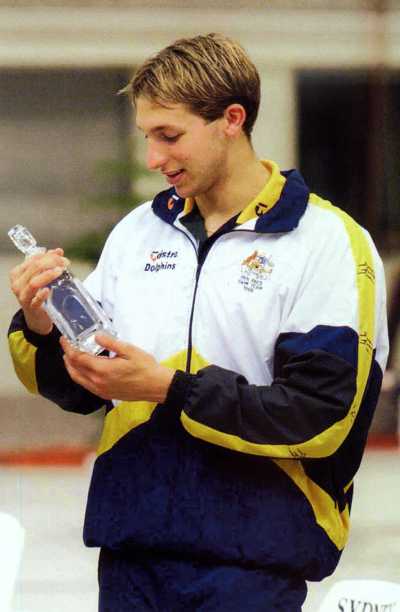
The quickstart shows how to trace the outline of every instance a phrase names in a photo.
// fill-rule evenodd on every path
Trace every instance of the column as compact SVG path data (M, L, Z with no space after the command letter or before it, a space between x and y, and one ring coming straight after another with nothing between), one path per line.
M297 132L295 72L293 68L284 65L277 67L265 65L258 67L261 80L261 102L258 116L253 133L253 145L260 158L268 158L277 162L282 169L288 169L296 166L297 160Z

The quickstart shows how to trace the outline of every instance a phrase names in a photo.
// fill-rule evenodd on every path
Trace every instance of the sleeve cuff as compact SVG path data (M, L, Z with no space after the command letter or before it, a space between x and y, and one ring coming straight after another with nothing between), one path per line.
M51 333L45 335L37 334L28 328L22 309L20 309L14 316L12 323L12 331L19 329L23 331L25 338L29 343L38 348L41 347L59 345L60 333L54 324Z
M168 391L166 399L164 403L165 407L175 408L182 410L192 389L196 376L195 374L186 373L181 370L176 370Z

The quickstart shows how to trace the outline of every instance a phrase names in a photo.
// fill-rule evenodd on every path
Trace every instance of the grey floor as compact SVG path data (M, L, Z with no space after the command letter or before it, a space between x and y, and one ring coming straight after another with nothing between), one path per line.
M26 543L17 586L13 610L20 612L96 612L97 603L96 567L97 551L84 548L81 539L81 528L91 467L90 461L83 468L4 468L0 469L1 510L15 514L26 529ZM400 453L391 451L368 451L357 479L357 489L353 509L351 538L335 575L321 583L309 585L309 594L303 612L316 612L323 597L330 585L338 579L359 577L382 579L400 582Z

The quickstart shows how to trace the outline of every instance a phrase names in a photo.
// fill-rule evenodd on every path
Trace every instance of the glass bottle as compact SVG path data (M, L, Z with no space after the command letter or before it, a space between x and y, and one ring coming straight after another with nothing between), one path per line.
M105 349L95 342L95 334L101 331L115 336L111 321L98 303L90 294L82 282L66 269L60 276L46 285L51 289L50 294L44 303L44 307L50 318L62 334L77 348L82 351L97 355ZM18 249L27 257L39 253L45 253L46 249L37 245L36 241L30 232L23 225L16 225L9 230L8 235Z

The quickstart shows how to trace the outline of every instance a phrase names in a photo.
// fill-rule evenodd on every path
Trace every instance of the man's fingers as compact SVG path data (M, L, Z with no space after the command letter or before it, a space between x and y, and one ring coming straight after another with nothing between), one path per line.
M104 374L104 364L105 358L103 357L93 355L76 349L63 335L60 339L60 343L64 351L66 362L73 368L81 373L85 378L96 379L101 381ZM107 363L110 359L106 359Z
M29 307L30 305L36 297L38 292L43 289L48 289L46 286L60 276L63 272L63 268L57 267L51 270L48 270L30 279L29 282L23 284L18 294L16 294L23 307Z
M85 388L94 394L105 399L112 399L105 390L105 377L102 369L103 363L102 358L96 357L73 349L67 340L64 337L60 342L62 346L66 346L66 351L64 355L64 361L66 369L73 381Z
M48 269L56 267L58 265L62 267L69 265L69 260L63 257L63 249L59 248L47 252L46 255L40 254L34 255L26 259L20 264L14 267L9 274L11 285L24 279L24 275L28 272L27 278L30 278L35 270L42 268L43 269Z
M61 267L62 266L57 266L57 267L50 269L44 271L34 276L29 282L29 287L34 290L41 288L47 285L54 280L64 272L65 268Z
M63 249L57 249L56 252L49 252L45 255L33 256L32 261L28 260L19 266L13 269L10 274L10 280L12 291L23 306L28 306L36 294L37 290L44 287L61 275L69 263L69 261L61 255Z
M91 381L85 373L83 373L72 365L68 359L69 358L64 354L64 360L67 371L73 381L95 394L98 394L96 387Z
M108 350L117 354L120 358L125 358L129 357L134 349L133 345L121 341L114 337L106 333L98 332L95 337L96 342L103 347Z
M95 361L96 357L88 353L81 351L76 348L68 341L66 337L62 336L61 335L60 342L66 356L73 366L76 367L88 369L92 369L95 364L94 359Z
M105 358L101 356L95 356L78 350L63 336L61 336L60 343L65 353L70 360L76 362L81 367L91 368L96 370L100 367L102 362ZM95 335L95 339L98 344L108 350L114 353L121 358L127 358L132 355L132 353L141 349L138 349L130 343L124 342L110 335L103 332L99 332ZM109 361L107 357L106 361Z
M30 305L32 309L38 309L42 307L45 301L48 297L50 293L50 289L48 288L44 288L39 290L33 298Z
M47 254L29 257L21 266L21 276L25 275L29 278L47 270L50 270L56 267L66 268L70 265L70 261L59 253L48 251Z

